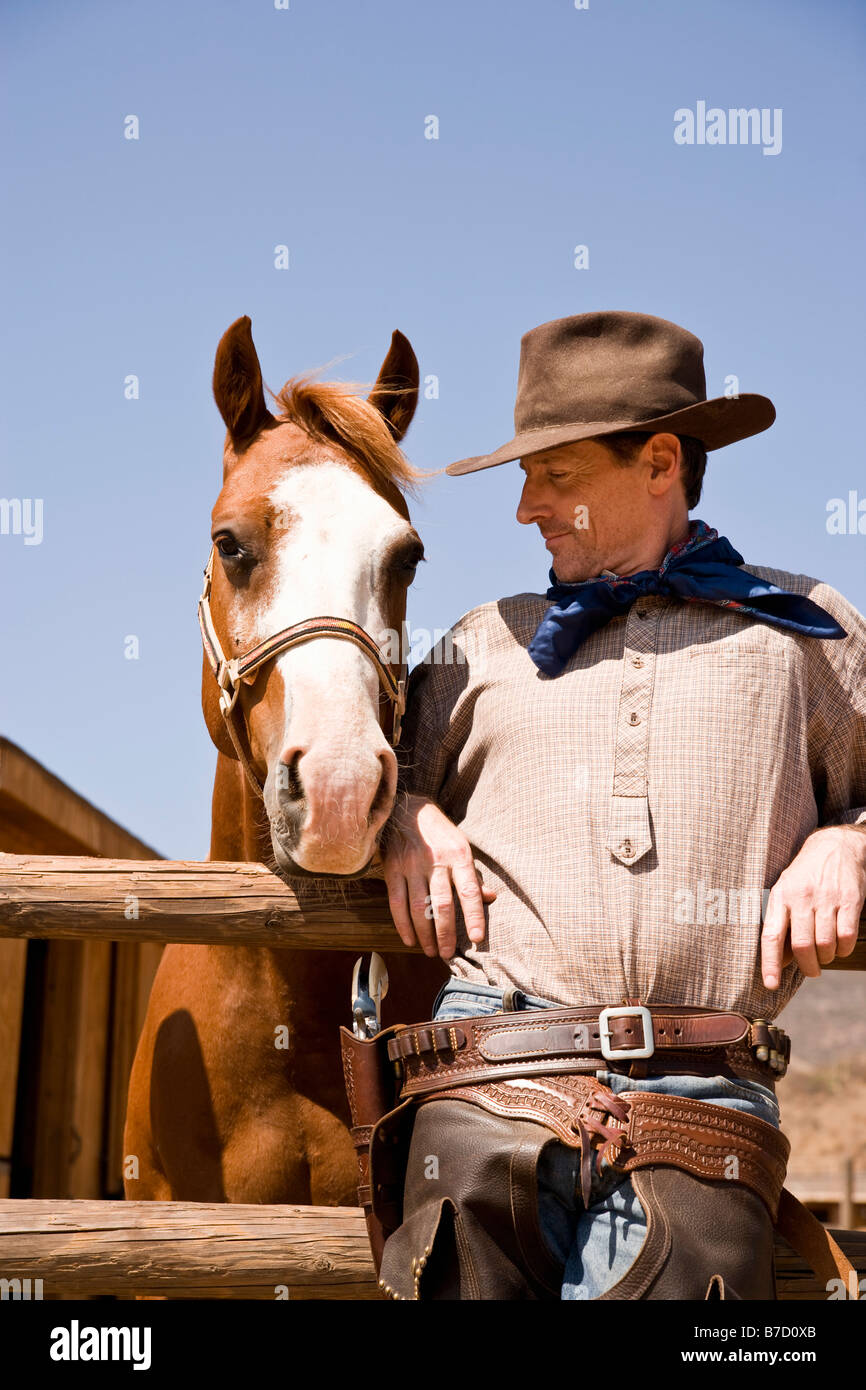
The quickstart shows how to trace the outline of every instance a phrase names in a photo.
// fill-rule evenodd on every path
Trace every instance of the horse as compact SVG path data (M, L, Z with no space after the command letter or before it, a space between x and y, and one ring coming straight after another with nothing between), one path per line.
M367 399L346 384L294 376L272 397L279 413L268 410L250 319L245 315L228 328L216 348L213 393L226 428L222 487L212 513L212 546L199 613L203 640L202 708L207 729L217 750L209 860L264 862L300 892L339 891L352 878L375 876L379 839L395 805L398 783L396 741L403 688L381 649L390 634L404 635L407 592L424 551L404 497L423 478L398 448L417 407L419 372L414 350L397 330ZM162 953L131 1072L124 1140L127 1199L330 1205L356 1205L358 1177L340 1056L339 1024L350 1024L353 953L171 943ZM385 955L390 978L389 1006L403 1019L427 1018L447 970L439 957Z

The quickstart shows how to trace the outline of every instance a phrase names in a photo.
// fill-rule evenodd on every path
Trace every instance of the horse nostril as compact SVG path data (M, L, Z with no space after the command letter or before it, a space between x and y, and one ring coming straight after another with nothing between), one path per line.
M284 754L277 765L276 776L276 788L281 800L297 801L303 799L303 790L298 765L304 751L300 749L295 749L288 755Z
M382 771L378 787L370 808L370 814L374 815L380 812L390 812L390 803L394 793L396 784L396 766L392 755L382 753L379 759L382 766Z

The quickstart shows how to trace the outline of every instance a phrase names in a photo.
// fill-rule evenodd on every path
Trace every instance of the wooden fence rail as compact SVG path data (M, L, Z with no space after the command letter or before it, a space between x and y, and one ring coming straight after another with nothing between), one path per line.
M281 948L394 952L407 950L392 924L384 883L374 878L342 882L295 880L291 886L263 865L250 863L108 859L0 854L0 937L198 943L277 946ZM850 957L836 960L824 969L866 970L866 918L862 919L858 944Z
M286 1289L289 1298L351 1300L380 1299L361 1208L209 1204L162 1202L7 1200L0 1201L0 1279L43 1280L42 1294L105 1295L166 1294L173 1298L234 1296L275 1299L278 1289ZM785 1242L776 1238L777 1289L781 1300L827 1299L827 1290ZM832 1232L862 1277L866 1276L866 1232L837 1231Z
M344 1300L380 1298L362 1210L348 1207L113 1201L8 1199L0 1201L0 1279L42 1279L42 1295L160 1295L211 1298L231 1290L239 1297L277 1298L277 1289L287 1288L289 1297Z
M0 937L227 944L301 949L406 951L391 920L384 883L374 878L342 882L296 880L292 887L261 864L252 863L108 859L67 856L56 857L0 854Z

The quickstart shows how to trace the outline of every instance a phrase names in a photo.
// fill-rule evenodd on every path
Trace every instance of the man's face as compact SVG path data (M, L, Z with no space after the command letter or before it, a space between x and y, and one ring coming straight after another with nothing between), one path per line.
M519 462L526 476L516 516L522 524L536 524L545 540L558 581L571 582L596 577L604 568L624 573L640 551L641 542L649 530L653 498L646 485L652 464L644 459L644 449L630 467L620 467L600 441L588 440L531 454Z

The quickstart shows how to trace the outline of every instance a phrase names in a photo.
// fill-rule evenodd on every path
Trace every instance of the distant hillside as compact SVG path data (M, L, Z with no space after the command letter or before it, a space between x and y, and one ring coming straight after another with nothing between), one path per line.
M845 1155L854 1154L855 1168L866 1172L866 972L831 972L805 981L789 1006L777 1018L792 1038L792 1059L787 1074L777 1085L782 1128L793 1144L788 1172L837 1169Z

